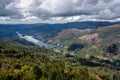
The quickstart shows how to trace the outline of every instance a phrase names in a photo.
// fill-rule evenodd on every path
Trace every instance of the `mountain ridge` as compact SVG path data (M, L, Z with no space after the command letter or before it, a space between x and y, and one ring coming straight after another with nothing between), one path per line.
M120 23L120 22L98 22L92 21L94 22L90 21L86 21L88 22L73 22L69 23L55 24L10 24L12 25L6 24L0 24L0 37L12 37L17 35L15 34L18 30L19 31L24 34L28 34L33 36L33 34L36 35L41 34L47 36L48 36L47 34L57 35L55 34L65 29L75 28L79 29L83 29L81 30L85 29L92 28L90 29L94 28L106 26L112 25Z

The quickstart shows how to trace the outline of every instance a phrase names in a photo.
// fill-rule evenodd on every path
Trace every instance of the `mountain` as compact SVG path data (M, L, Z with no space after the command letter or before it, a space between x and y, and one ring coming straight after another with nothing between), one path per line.
M0 31L1 35L0 33L0 38L3 37L15 37L16 35L15 33L18 31L22 33L23 34L30 35L34 36L32 35L39 37L37 36L41 36L45 38L46 38L50 36L51 37L57 35L55 34L65 29L70 29L72 28L83 29L81 30L85 29L89 29L96 28L100 27L107 26L120 23L120 22L98 22L92 21L94 22L90 21L85 21L87 22L72 22L68 23L54 24L0 24Z
M15 24L17 25L9 24L1 24L0 27L0 80L119 80L120 78L119 73L120 75L120 23L116 22L113 23L109 22L72 22L74 23L54 24ZM47 45L53 45L56 47L49 47L41 46L41 43Z
M104 58L113 59L120 59L120 53L119 55L120 51L120 24L116 24L116 25L100 27L95 29L87 29L83 30L72 28L73 29L68 29L64 30L59 33L58 34L52 41L56 43L57 45L57 43L64 47L66 49L68 49L68 53L72 51L72 55L74 55L78 56L79 55L86 56L86 55ZM73 53L74 51L74 54Z

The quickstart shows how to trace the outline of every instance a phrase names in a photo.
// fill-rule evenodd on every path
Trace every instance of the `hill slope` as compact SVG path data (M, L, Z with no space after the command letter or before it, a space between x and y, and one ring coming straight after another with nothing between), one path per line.
M92 29L81 30L77 29L70 29L64 30L59 33L58 34L53 40L53 42L55 42L61 44L61 46L62 46L67 49L70 45L75 44L80 44L84 45L84 48L80 49L79 48L78 46L78 50L76 47L75 54L77 53L82 54L84 54L82 53L89 55L97 55L95 56L101 55L102 57L105 56L103 57L108 57L112 59L120 59L120 53L119 55L120 51L120 26L119 24L117 25L109 26L100 28Z
M27 46L19 44L13 43L11 41L7 40L3 39L5 40L0 40L0 80L40 80L38 79L43 80L80 80L106 80L104 79L111 80L115 80L120 78L118 75L120 74L119 69L119 68L112 66L108 66L107 63L103 65L99 63L91 62L90 60L81 58L76 58L78 57L72 58L66 58L69 56L63 57L59 57L59 54L47 49L37 47L33 46ZM56 55L57 57L54 56ZM109 74L110 73L112 74Z

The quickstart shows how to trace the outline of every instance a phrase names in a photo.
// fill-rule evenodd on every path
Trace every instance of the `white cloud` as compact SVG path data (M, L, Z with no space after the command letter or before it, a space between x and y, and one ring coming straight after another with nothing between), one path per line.
M11 19L26 21L34 20L43 21L47 21L49 22L51 20L56 21L54 20L61 21L71 21L87 20L118 20L120 17L120 0L68 0L70 1L66 0L0 0L0 9L1 9L0 13L0 17L5 17L7 19L6 17L9 17Z

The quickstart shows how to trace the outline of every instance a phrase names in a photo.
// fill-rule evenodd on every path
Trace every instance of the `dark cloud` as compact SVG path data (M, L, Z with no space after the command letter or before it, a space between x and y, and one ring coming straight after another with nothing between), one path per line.
M9 13L6 8L6 5L10 4L12 2L9 0L0 0L0 16L8 16Z
M115 20L120 18L120 0L0 0L0 17L9 17L10 19L27 20L35 20L33 19L40 20L48 20L48 21L53 19L56 20L64 21L65 20L83 20L87 19L86 20L92 19L97 20L97 19L102 20Z
M0 16L5 17L10 17L16 19L18 18L22 18L22 16L20 12L15 8L11 8L10 6L13 5L14 0L0 0Z

